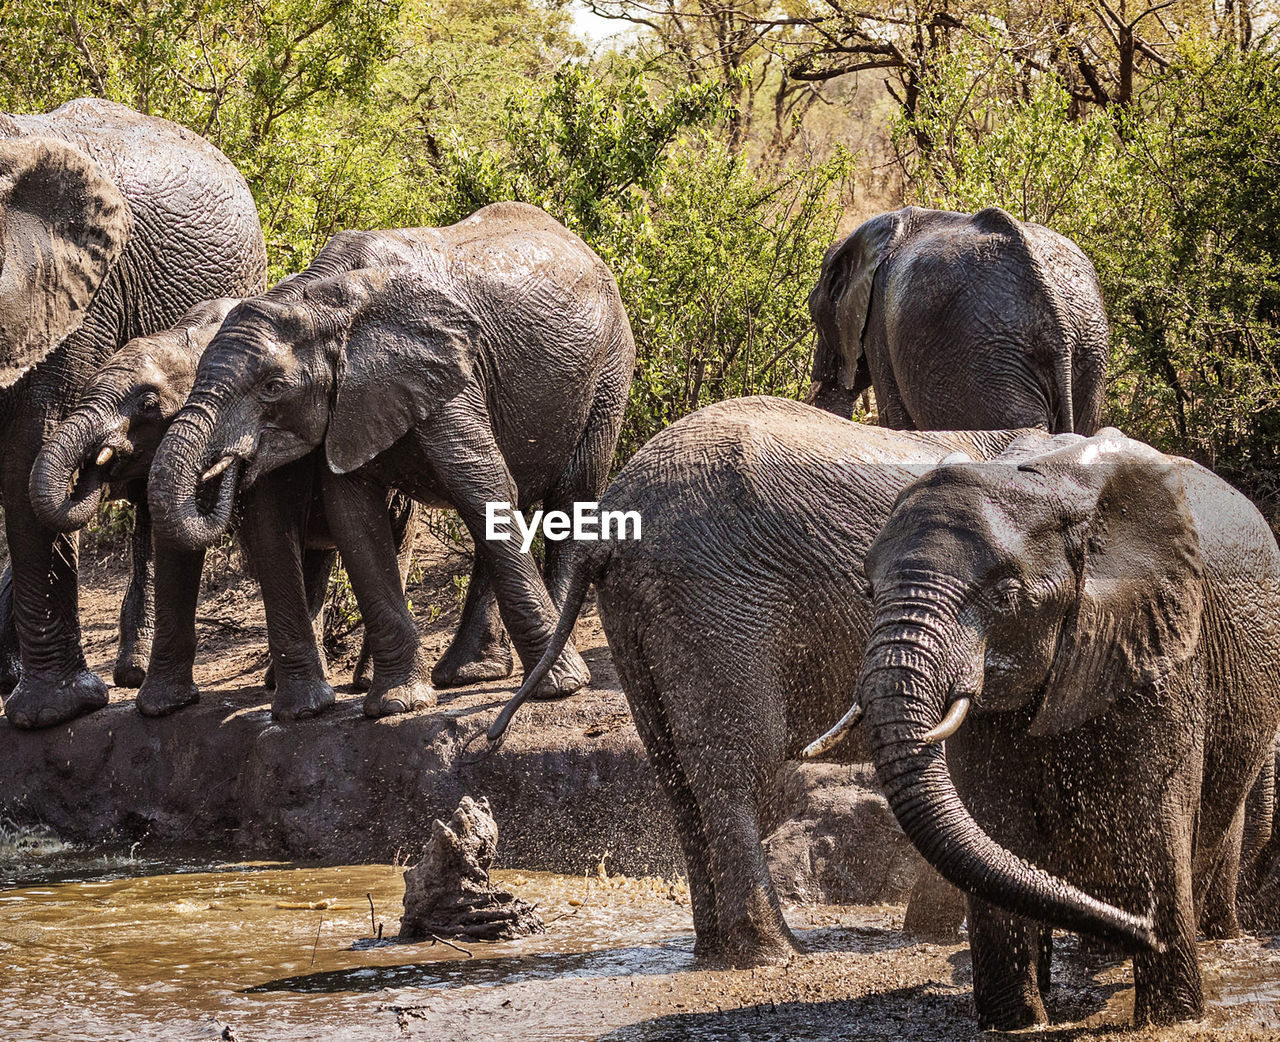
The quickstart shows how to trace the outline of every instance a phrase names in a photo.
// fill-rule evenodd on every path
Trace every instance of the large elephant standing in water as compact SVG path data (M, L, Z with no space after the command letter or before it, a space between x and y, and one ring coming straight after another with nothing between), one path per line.
M643 540L589 544L569 577L566 606L547 656L489 730L495 739L569 633L591 582L597 586L599 612L637 728L674 813L688 873L698 957L739 966L784 959L796 949L769 875L761 839L776 817L778 770L841 714L855 685L874 611L860 578L867 549L889 515L899 491L952 455L986 459L1004 451L1017 437L1036 445L1051 437L1043 432L900 432L852 423L799 403L767 397L720 402L684 418L651 439L609 484L600 509L641 513ZM1063 910L1085 908L1084 921L1101 933L1131 941L1142 929L1134 919L1056 883L1051 885ZM866 759L865 749L838 750L852 759Z
M233 310L202 357L191 396L161 443L150 474L149 495L157 536L190 547L207 545L225 531L239 489L322 446L329 466L323 476L325 510L366 624L375 668L364 712L376 717L431 705L435 699L413 620L407 611L386 512L386 490L393 485L424 504L457 508L475 543L475 560L459 634L430 677L440 686L509 675L511 664L503 624L527 669L540 659L553 629L565 577L560 543L547 547L547 585L517 543L486 540L486 504L505 502L522 509L541 501L547 509L572 513L575 500L595 500L607 479L634 365L634 343L613 276L586 244L536 207L503 202L448 227L346 234L324 249L308 270ZM568 647L539 693L549 697L571 693L590 679L580 655Z
M848 418L859 395L874 386L880 424L899 429L997 429L1039 427L1055 432L1094 433L1102 421L1109 336L1105 308L1094 267L1071 240L1039 224L1018 221L1002 209L990 208L971 215L911 207L873 217L828 251L808 305L817 329L811 403Z
M0 486L13 574L12 602L21 662L21 677L3 705L12 725L27 728L54 725L106 704L107 686L87 668L79 633L76 538L44 527L35 516L28 495L28 477L43 440L75 403L83 382L106 358L132 338L166 328L199 300L260 292L265 276L265 248L255 204L243 178L217 149L184 128L107 101L79 99L45 115L0 115L0 384ZM142 669L147 653L142 643L124 653L125 664ZM135 540L135 553L147 553L146 538ZM137 613L145 619L150 606L141 604Z
M1051 927L1066 926L1030 865L1042 865L1122 908L1151 911L1158 948L1134 955L1135 1019L1140 1024L1196 1017L1204 1010L1196 943L1201 919L1217 937L1236 935L1235 900L1246 799L1272 749L1280 714L1280 552L1267 522L1247 499L1206 469L1105 430L1089 440L1069 435L991 463L943 465L905 489L865 557L876 613L856 691L879 778L905 833L944 876L968 891L976 1009L982 1026L1009 1030L1044 1022Z

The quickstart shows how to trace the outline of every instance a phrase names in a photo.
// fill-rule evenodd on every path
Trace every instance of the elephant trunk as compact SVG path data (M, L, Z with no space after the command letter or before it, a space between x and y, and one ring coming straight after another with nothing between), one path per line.
M964 807L950 777L942 745L928 742L925 735L940 722L954 679L928 650L917 620L877 623L859 682L858 700L865 709L876 772L892 809L905 833L926 859L952 884L1011 912L1106 940L1130 950L1160 950L1149 917L1139 918L1100 901L1016 856L989 837Z
M214 433L223 403L216 397L192 397L177 416L157 449L148 478L148 497L154 532L161 539L191 550L212 546L226 531L231 521L243 459L228 453L218 454L211 452Z
M111 431L99 413L82 408L73 413L58 429L37 455L30 475L29 488L33 510L42 524L57 531L71 532L83 528L95 514L101 502L105 483L103 468L96 459Z

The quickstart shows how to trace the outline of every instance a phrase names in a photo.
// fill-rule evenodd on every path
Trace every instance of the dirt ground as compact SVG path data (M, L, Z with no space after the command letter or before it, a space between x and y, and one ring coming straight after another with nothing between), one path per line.
M783 966L731 972L694 969L688 956L689 937L675 942L676 962L657 957L643 964L557 972L554 953L525 955L519 975L499 987L473 986L388 992L377 1009L394 1017L402 1037L458 1039L568 1037L540 1031L538 1024L563 1023L567 1010L599 1026L585 1037L652 1041L672 1039L975 1038L967 946L921 944L901 932L902 907L821 908L789 911L810 951ZM1073 939L1060 945L1050 1012L1062 1024L1024 1033L1042 1039L1280 1039L1280 951L1277 939L1249 937L1200 946L1212 1010L1203 1023L1162 1030L1131 1031L1132 992L1129 965L1092 963L1077 956ZM268 665L261 597L230 549L211 552L198 619L197 681L207 688L252 686ZM468 561L464 554L423 530L409 590L428 660L442 652L457 624ZM115 617L126 580L119 541L91 539L82 553L82 614L89 664L107 678L115 652ZM593 610L579 624L578 639L601 680L615 685L602 632ZM351 636L330 660L335 684L348 682L359 640ZM116 690L112 701L132 698L133 692Z

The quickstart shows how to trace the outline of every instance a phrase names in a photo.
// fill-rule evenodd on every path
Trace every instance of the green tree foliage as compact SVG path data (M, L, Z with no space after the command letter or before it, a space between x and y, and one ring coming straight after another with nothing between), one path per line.
M497 107L491 100L582 47L567 32L567 16L518 0L495 4L450 0L195 0L23 0L0 4L0 107L10 111L42 111L80 95L102 96L183 124L206 136L235 162L252 186L264 224L275 279L304 266L330 236L343 228L422 224L434 207L434 139L448 127L483 136Z
M841 153L825 163L785 170L761 181L714 131L724 120L724 93L718 85L697 82L674 87L659 99L636 67L615 67L607 77L598 77L579 65L563 66L540 96L513 96L507 103L506 131L500 147L455 147L444 156L453 204L445 216L454 218L498 199L520 199L543 207L588 240L614 271L637 339L637 369L619 457L624 459L662 427L698 407L728 397L760 393L799 397L808 389L812 332L806 302L840 214L840 190L849 169L849 157Z
M1280 461L1280 63L1273 41L1246 50L1189 35L1181 40L1167 71L1149 85L1140 103L1117 118L1098 109L1080 114L1066 85L1053 73L1026 80L1011 60L980 47L958 50L938 65L913 119L901 118L894 135L906 181L916 202L968 211L995 204L1066 233L1080 244L1099 270L1113 326L1111 422L1168 450L1193 456L1239 480L1258 495L1274 495L1270 476Z

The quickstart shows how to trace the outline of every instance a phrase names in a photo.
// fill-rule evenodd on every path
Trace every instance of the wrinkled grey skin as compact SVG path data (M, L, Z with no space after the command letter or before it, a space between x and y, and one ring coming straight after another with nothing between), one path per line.
M674 424L649 441L611 482L600 508L641 512L643 540L589 544L572 571L563 615L541 670L567 638L590 583L597 584L600 618L638 729L674 813L688 872L699 958L740 966L785 959L796 947L771 884L760 838L774 822L780 766L842 715L854 687L874 615L862 578L865 553L892 510L896 493L955 453L984 460L1005 451L1015 438L1034 446L1050 438L1038 431L908 433L855 424L793 401L751 397L709 406ZM1029 887L1051 918L1133 947L1150 940L1143 923L1025 865L989 874L976 863L950 877L1000 901ZM494 738L540 671L536 670L488 733ZM851 742L832 754L852 760L867 759Z
M817 329L811 403L848 418L859 395L874 386L880 424L899 429L988 429L1039 427L1055 432L1093 433L1101 423L1109 343L1108 324L1097 276L1090 262L1073 242L1043 226L1018 220L996 207L970 215L909 207L873 217L828 251L808 305Z
M879 778L904 830L941 874L968 890L976 1010L982 1027L1012 1029L1044 1022L1051 925L1068 926L1023 886L999 901L976 884L997 873L1022 871L1028 859L1121 908L1151 912L1161 950L1135 954L1135 1019L1140 1025L1196 1017L1204 1010L1195 943L1198 920L1208 920L1216 937L1236 934L1235 894L1245 802L1280 725L1280 554L1268 525L1246 498L1196 463L1163 455L1108 428L1089 440L1067 434L996 461L942 466L905 489L865 557L876 613L857 689ZM970 716L943 748L922 738L961 697L973 700Z
M27 485L32 463L46 436L74 404L84 380L113 352L135 337L166 328L198 300L260 292L265 274L265 249L255 206L245 181L223 155L198 136L178 126L103 100L78 100L45 115L0 116L0 386L0 485L13 570L13 604L21 657L21 680L5 700L5 715L13 726L28 728L54 725L106 704L107 688L86 666L79 629L75 538L41 526L31 510ZM146 546L135 536L135 550Z
M76 531L94 515L103 496L131 499L145 517L147 476L160 440L191 391L201 355L239 298L225 298L196 305L171 329L130 341L90 378L76 407L37 455L30 482L32 506L43 524L61 531ZM239 524L253 569L262 587L273 660L266 685L276 689L272 710L278 720L311 716L333 703L321 641L324 603L335 554L318 498L320 454L314 454L266 477L246 500ZM199 700L193 676L196 602L205 552L157 541L155 579L159 617L150 668L139 682L138 709L146 715L161 716ZM413 529L411 503L396 495L390 518L396 536L402 577L408 570ZM355 685L368 687L368 655L362 652L356 670Z
M503 623L527 668L538 661L546 647L563 593L563 544L548 545L546 584L518 543L485 540L485 503L502 501L571 511L574 500L594 500L606 481L635 359L631 333L612 275L583 242L537 208L508 202L487 207L452 227L340 234L323 250L308 270L233 310L201 360L193 392L155 454L148 493L157 534L189 547L207 545L225 529L238 490L322 446L329 466L323 477L325 510L365 619L375 668L364 711L375 717L433 705L434 688L506 676L512 669ZM413 621L406 608L385 511L386 490L393 485L426 505L455 507L477 546L460 632L429 678ZM568 694L590 677L577 652L569 647L541 691L548 697ZM207 469L226 459L231 465L214 480L202 481Z

